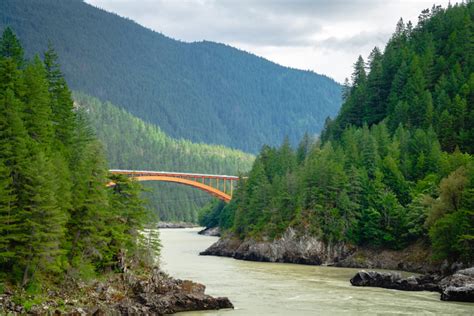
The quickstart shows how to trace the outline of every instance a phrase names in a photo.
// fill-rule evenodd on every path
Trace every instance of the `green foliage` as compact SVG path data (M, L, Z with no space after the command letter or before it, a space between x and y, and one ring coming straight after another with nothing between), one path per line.
M474 56L472 44L474 36L473 29L473 3L455 5L447 9L435 7L423 14L423 21L414 28L400 21L395 32L386 47L383 54L376 48L370 53L367 71L361 56L355 64L351 83L347 83L344 103L337 118L330 122L323 134L323 140L338 139L345 128L351 125L361 127L365 124L372 125L385 120L392 133L400 124L409 129L421 128L427 130L431 125L438 136L442 149L451 152L458 146L464 151L473 153L472 136L474 111L472 99L472 88Z
M21 46L10 29L6 29L0 42L0 255L1 283L23 287L29 299L18 298L27 309L39 302L44 283L54 284L62 281L66 272L69 276L87 279L110 269L125 268L124 256L134 262L145 259L139 254L147 249L139 232L143 229L148 216L140 197L141 191L137 183L118 177L109 178L107 167L101 144L96 138L83 112L74 111L70 91L59 69L54 52L51 47L46 54L45 61L36 56L30 61L23 59ZM117 184L109 189L105 184L111 180Z
M433 249L435 257L439 259L447 259L451 261L460 258L468 262L474 261L474 167L472 159L470 163L465 167L460 167L440 182L438 198L429 201L428 216L425 223L429 230L429 234L433 243Z
M321 141L311 145L309 151L304 138L295 153L285 142L280 148L264 147L257 157L247 180L241 182L233 201L219 213L233 216L233 220L226 221L226 227L241 237L277 238L290 226L315 235L330 244L344 242L370 247L400 249L419 239L431 240L435 259L472 262L474 251L474 177L471 139L473 107L471 91L474 66L472 35L474 3L470 2L443 9L436 7L423 13L423 17L415 28L400 21L383 54L375 48L369 57L368 70L361 56L355 64L351 85L347 82L344 89L344 103L338 116L333 120L327 120Z
M109 103L103 103L96 99L81 93L76 93L74 97L77 103L91 122L93 128L104 145L110 166L115 169L154 170L217 174L235 174L248 171L254 158L252 155L246 153L221 146L196 143L181 139L174 139L168 136L158 127L143 121ZM164 221L178 221L197 222L197 210L210 200L209 194L177 184L161 183L147 183L143 185L150 189L144 196L149 201L148 206L154 212Z
M308 71L302 71L280 66L261 58L226 45L206 41L190 43L177 41L143 27L130 20L94 7L82 1L32 0L1 0L0 5L0 31L9 26L13 27L25 46L26 55L32 57L36 52L47 50L49 40L58 51L65 75L72 88L120 106L138 118L158 126L168 135L177 139L183 138L194 142L224 145L253 153L257 152L264 143L276 145L287 135L293 145L306 131L314 135L321 131L326 117L335 115L340 105L340 85L330 78Z
M226 204L222 201L214 199L204 207L199 210L198 217L198 222L200 226L207 227L213 227L220 226L221 217L221 213Z
M6 27L3 32L1 42L0 51L0 55L4 57L10 58L20 67L24 64L24 52L22 47L18 39L10 27Z
M463 211L459 211L454 213L446 215L434 224L434 225L430 230L430 235L433 245L435 259L449 259L450 261L454 261L454 259L462 259L468 262L472 262L474 250L474 223L472 211L471 212Z

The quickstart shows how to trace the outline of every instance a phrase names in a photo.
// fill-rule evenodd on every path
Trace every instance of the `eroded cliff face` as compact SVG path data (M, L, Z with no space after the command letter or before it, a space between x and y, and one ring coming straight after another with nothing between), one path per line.
M258 241L251 239L240 240L234 236L230 235L226 235L206 250L200 253L203 255L211 255L232 257L238 259L254 261L271 262L280 262L317 265L326 264L333 264L351 255L356 249L342 243L328 245L319 239L308 234L302 234L290 227L280 238L269 241Z
M243 260L270 262L280 262L319 265L328 265L344 267L401 270L423 273L433 273L443 269L443 265L431 261L431 252L424 244L416 244L400 251L361 248L344 243L328 244L308 233L301 232L289 227L282 237L272 240L257 240L250 238L241 240L231 234L227 234L220 238L217 242L201 253L201 255L210 255L231 257ZM444 269L455 270L460 267L444 267Z

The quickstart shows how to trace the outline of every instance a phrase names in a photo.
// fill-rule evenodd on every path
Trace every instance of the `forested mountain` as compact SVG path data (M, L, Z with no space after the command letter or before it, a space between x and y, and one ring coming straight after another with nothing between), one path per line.
M111 168L120 169L150 170L237 175L250 169L255 156L222 146L193 143L187 140L177 140L169 137L159 128L140 119L109 103L103 103L96 99L81 93L75 93L74 98L77 106L84 110L91 122L99 138L102 142ZM147 196L151 208L158 213L161 220L170 221L197 221L197 210L210 200L210 196L196 189L177 184L165 183L143 183L151 191Z
M471 93L474 83L474 48L472 18L472 9L464 8L454 8L445 12L440 6L422 12L416 28L410 22L406 25L400 19L392 38L388 43L383 54L377 47L371 53L366 64L361 56L355 64L351 84L344 87L344 104L335 122L328 121L323 140L340 138L343 130L349 125L360 127L364 124L372 125L385 120L389 130L392 134L401 124L411 130L432 128L438 136L442 149L451 153L458 145L462 151L474 152L474 113L473 109L474 99Z
M100 143L92 132L83 113L74 111L71 95L57 62L57 56L53 49L47 50L43 59L36 56L30 61L25 60L21 46L11 29L6 28L0 41L0 281L2 292L15 293L15 303L29 307L33 304L39 304L45 296L65 283L70 288L86 279L115 270L125 262L131 266L142 266L152 260L141 231L149 219L139 195L140 191L138 184L122 177L108 177L107 165ZM114 181L116 186L108 188L104 185L109 181Z
M305 131L313 134L321 132L326 117L335 115L341 103L340 85L328 78L308 71L300 71L279 66L264 59L225 45L209 42L183 43L147 29L129 20L93 7L78 0L2 0L0 4L0 30L9 25L13 27L24 44L28 57L38 51L44 51L49 40L58 52L65 75L72 88L123 107L132 114L159 127L171 137L188 139L193 141L224 145L250 152L257 152L264 143L275 145L286 136L295 144Z
M218 205L203 214L205 222L214 222L244 238L278 237L290 226L319 237L330 245L341 242L367 247L400 249L420 239L431 244L435 258L474 262L474 163L473 159L474 121L474 2L450 6L446 9L436 7L422 12L417 27L400 21L384 52L374 48L367 65L360 57L356 63L351 82L346 84L343 107L334 121L328 121L321 141L305 137L295 152L287 141L280 148L264 147L256 159L247 181L243 182L230 204L224 208Z

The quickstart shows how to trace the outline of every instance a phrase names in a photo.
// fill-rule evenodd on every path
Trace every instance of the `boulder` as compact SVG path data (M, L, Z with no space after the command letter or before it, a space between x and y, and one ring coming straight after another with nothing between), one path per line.
M399 272L394 272L359 271L350 281L353 286L364 286L377 287L409 291L436 291L441 292L441 300L448 301L474 302L474 267L469 269L459 270L455 274L442 278L436 275L431 275L411 276L407 278L402 278Z
M474 284L470 284L465 286L460 287L450 286L444 289L441 295L441 300L446 301L453 301L470 302L474 302Z
M402 278L400 272L391 272L359 271L350 281L353 286L362 286L377 287L408 291L439 291L440 289L437 284L437 280L435 276L428 275L418 276L411 276L407 278Z
M198 232L198 234L206 236L213 236L220 237L221 235L220 228L218 227L208 227Z
M474 267L471 268L460 270L453 274L442 279L439 283L439 285L442 291L441 299L447 301L453 301L474 302Z
M129 314L170 314L184 311L217 309L228 308L234 308L229 299L225 297L219 297L215 298L206 294L204 285L192 281L175 279L169 277L157 270L150 279L144 280L135 279L129 280L131 289L133 290L133 296L127 300L122 300L116 308Z

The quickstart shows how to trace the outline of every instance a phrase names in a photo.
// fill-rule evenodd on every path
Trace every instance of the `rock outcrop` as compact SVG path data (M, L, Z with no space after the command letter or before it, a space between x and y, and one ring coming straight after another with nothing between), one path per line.
M198 234L207 236L211 236L220 237L221 235L221 231L219 227L208 227L198 232Z
M157 224L157 228L194 228L199 226L193 223L183 222L160 222Z
M358 247L358 249L345 258L335 263L334 266L355 268L372 269L401 270L424 274L429 274L440 273L441 270L447 274L460 268L450 266L442 267L439 262L435 262L431 260L432 256L431 250L424 244L420 242L412 245L402 250L375 249Z
M259 241L252 239L240 240L230 235L223 237L218 241L206 250L200 253L202 255L211 255L231 257L238 259L245 260L267 262L279 262L320 265L321 264L332 264L349 255L353 249L343 244L328 245L317 238L304 234L298 234L296 230L289 228L282 237L271 241Z
M453 301L474 302L474 267L471 268L460 270L455 273L454 274L443 279L438 283L442 291L441 300L449 301Z
M23 306L15 302L12 293L0 295L0 314L63 315L160 315L171 314L179 312L201 310L214 310L234 307L227 297L215 298L206 294L204 285L190 281L174 279L156 269L148 276L138 276L128 272L115 274L106 281L97 281L91 284L76 284L71 292L64 291L51 294L49 298L44 303L33 306L27 311ZM57 305L59 301L63 302L64 306Z
M342 267L396 270L401 270L424 274L438 273L443 270L444 275L463 267L456 265L443 267L440 263L431 261L431 253L429 248L422 243L414 244L403 250L391 250L363 248L343 243L327 244L318 238L289 227L282 237L272 240L258 240L250 238L242 240L230 234L225 234L215 243L200 254L230 257L238 259L254 261L295 263L319 265L321 264Z
M437 275L433 275L411 276L407 278L402 278L400 272L392 272L360 271L349 281L354 286L362 286L377 287L409 291L436 291L441 293L441 300L450 301L474 302L474 267L468 269L460 270L452 275L446 277L442 277Z
M448 301L474 302L474 284L471 284L466 286L460 287L453 287L451 286L444 289L441 295L441 300Z
M152 314L169 314L186 311L199 310L213 310L233 307L228 298L222 297L215 298L205 294L205 286L201 284L186 280L173 279L158 271L155 271L150 279L142 280L133 277L126 281L131 289L131 293L126 298L119 301L115 304L114 309L125 315ZM106 296L111 287L101 290Z
M362 286L377 287L409 291L440 291L438 284L439 278L431 275L413 276L402 278L400 272L392 272L360 271L349 282L354 286Z

